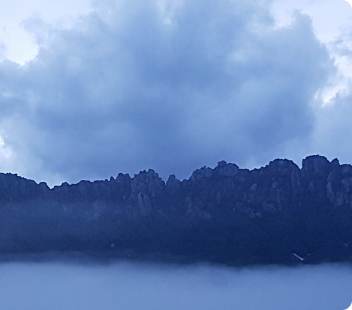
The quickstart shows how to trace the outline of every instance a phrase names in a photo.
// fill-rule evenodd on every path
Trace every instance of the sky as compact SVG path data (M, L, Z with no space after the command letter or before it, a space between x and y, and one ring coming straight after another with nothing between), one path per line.
M296 268L271 267L247 269L234 269L222 267L213 267L204 265L181 267L149 265L142 265L120 262L108 265L79 265L63 263L22 263L0 264L0 308L11 310L53 310L100 309L109 310L117 309L176 310L181 309L188 310L199 309L210 310L217 309L226 310L239 309L256 310L260 309L283 310L309 309L330 310L346 310L352 303L352 290L351 285L352 275L350 267L341 265L325 265Z
M122 172L133 174L145 169L153 168L166 180L171 173L181 179L190 177L192 171L203 166L214 167L220 159L235 163L241 167L250 168L263 166L275 158L289 158L300 164L303 157L319 153L331 160L337 157L341 163L352 163L352 145L349 138L352 134L352 5L344 0L217 0L111 0L91 1L15 0L7 3L0 13L0 171L16 173L22 176L53 185L66 181L74 183L82 179L104 179Z

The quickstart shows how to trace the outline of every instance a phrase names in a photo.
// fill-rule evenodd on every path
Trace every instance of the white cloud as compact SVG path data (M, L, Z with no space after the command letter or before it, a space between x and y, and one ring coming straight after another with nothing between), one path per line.
M351 61L350 57L345 57L336 50L336 42L341 41L345 44L351 45L351 41L348 34L352 28L352 9L345 0L336 0L300 0L296 1L282 0L274 0L272 7L273 14L278 26L289 25L293 20L294 15L297 10L302 13L307 15L311 18L314 32L319 40L327 46L330 56L333 58L338 69L338 74L332 78L320 94L323 96L323 100L325 104L331 104L337 94L349 92L349 79L351 75Z
M24 64L35 57L38 51L38 46L33 40L32 36L23 26L23 21L33 17L38 16L48 24L51 24L61 28L68 28L72 27L76 19L80 14L84 14L90 12L90 0L80 0L70 1L64 0L60 1L46 0L14 0L5 4L0 12L0 42L6 47L2 54L0 51L0 60L5 59L9 59L23 65Z
M0 134L0 155L1 159L5 158L6 159L10 158L12 154L11 150L8 147L5 142L3 137Z

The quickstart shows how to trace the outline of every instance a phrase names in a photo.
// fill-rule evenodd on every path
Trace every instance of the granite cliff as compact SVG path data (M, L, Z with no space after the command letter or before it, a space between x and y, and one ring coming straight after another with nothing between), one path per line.
M352 165L342 164L336 159L330 162L325 157L316 155L305 158L300 169L294 162L284 159L276 159L260 169L247 170L221 160L214 169L206 167L194 171L189 179L180 181L172 174L165 183L154 170L143 171L133 177L123 174L101 181L83 181L71 185L64 183L51 189L44 183L37 183L12 174L0 174L0 254L21 254L55 252L78 252L105 257L131 258L183 262L205 261L233 265L277 263L286 264L316 263L342 261L352 261Z

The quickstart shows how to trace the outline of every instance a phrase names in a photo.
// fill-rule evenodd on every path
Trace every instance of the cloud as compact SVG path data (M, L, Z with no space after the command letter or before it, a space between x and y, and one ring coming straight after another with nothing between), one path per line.
M74 265L59 263L22 263L0 264L1 277L0 306L4 309L42 310L47 309L87 309L151 309L155 310L174 309L219 309L224 310L231 309L269 309L273 310L284 309L318 309L323 310L346 309L352 302L351 275L349 266L334 265L294 268L282 268L276 267L248 269L237 269L209 266L196 266L180 267L132 264L122 262L109 265Z
M311 148L331 158L339 154L339 158L341 162L347 163L351 163L351 157L350 138L352 135L351 119L352 111L352 94L349 95L336 96L333 104L327 105L317 111L317 125L312 136L312 140L313 142Z
M193 169L206 165L215 165L218 160L223 159L242 165L262 164L277 156L297 157L302 155L315 125L315 116L312 106L317 91L324 86L335 69L327 50L315 37L309 17L297 13L294 22L286 27L276 28L267 2L241 1L149 1L141 3L136 1L98 2L92 13L82 16L71 29L63 29L49 25L35 18L27 21L27 29L32 31L41 47L36 58L25 66L19 67L8 61L0 63L0 107L3 112L0 118L0 126L5 146L12 150L12 157L2 161L0 168L4 170L12 169L25 176L54 183L60 180L75 182L83 178L105 178L120 172L137 172L142 169L154 168L164 177L174 172L180 177L188 177ZM292 145L300 144L299 150L292 154Z
M309 151L324 154L332 159L338 157L341 162L348 163L352 162L350 143L349 138L352 134L351 118L352 108L352 77L351 73L352 63L352 28L346 28L341 35L337 37L330 43L329 48L334 56L335 63L338 70L338 74L334 75L323 91L319 95L323 97L324 104L314 106L315 125L310 137Z

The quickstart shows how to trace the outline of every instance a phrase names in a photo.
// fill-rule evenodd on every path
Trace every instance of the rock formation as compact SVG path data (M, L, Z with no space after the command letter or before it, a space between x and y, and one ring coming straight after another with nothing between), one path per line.
M340 165L337 158L330 162L324 157L315 155L304 158L301 169L290 160L276 159L260 169L247 170L221 160L214 169L206 167L194 171L189 179L180 181L172 174L165 183L154 170L143 171L133 177L123 173L104 181L83 181L71 185L64 183L51 189L44 183L37 183L12 174L0 174L0 254L21 254L53 252L81 252L102 257L148 259L181 262L205 261L233 265L278 263L287 264L316 263L338 261L352 261L352 165Z

